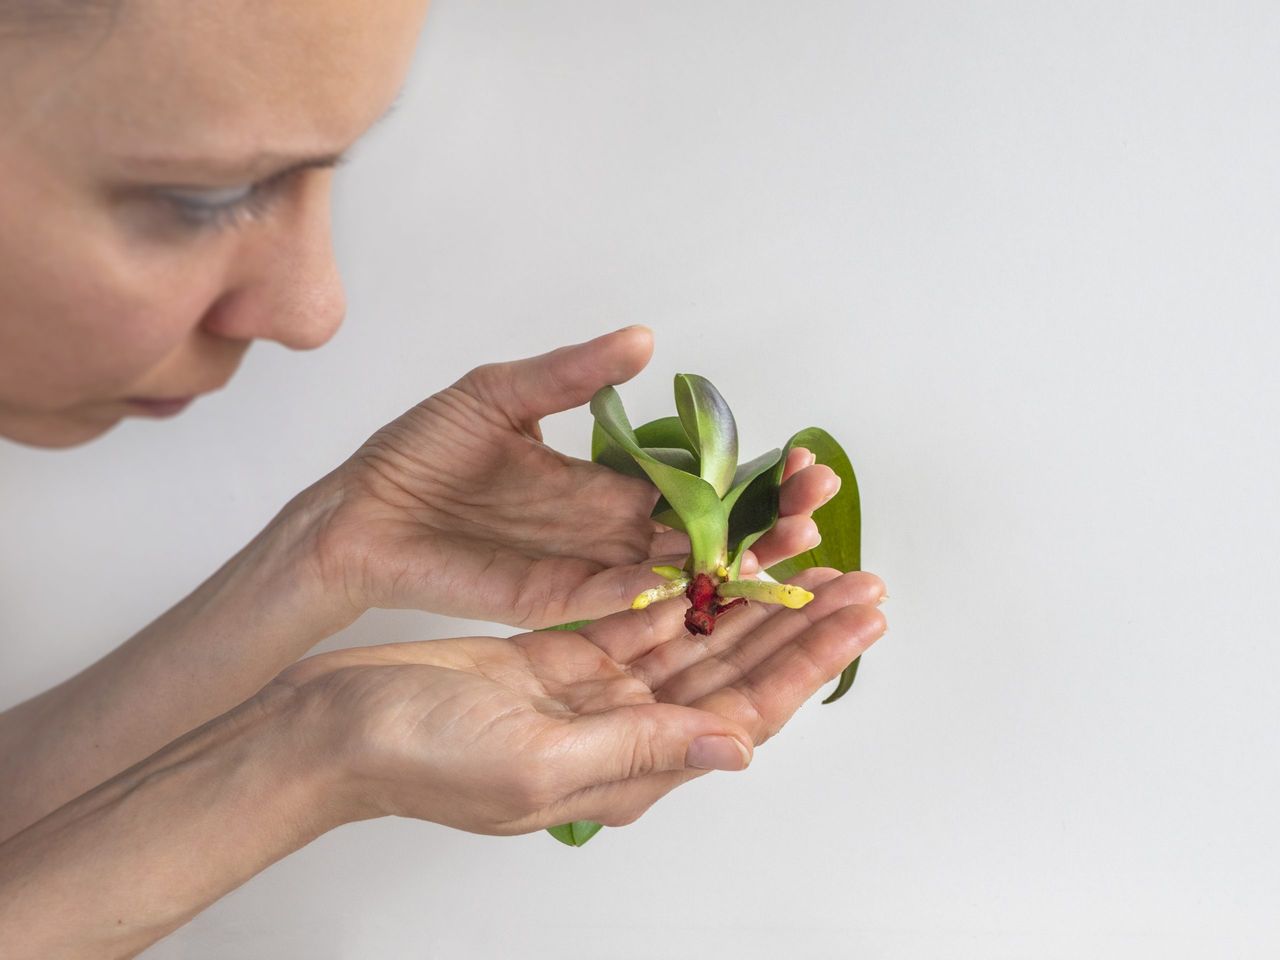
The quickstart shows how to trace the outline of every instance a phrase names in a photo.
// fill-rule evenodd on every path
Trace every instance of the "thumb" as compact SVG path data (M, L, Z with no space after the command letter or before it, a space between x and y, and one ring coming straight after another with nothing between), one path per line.
M751 735L742 727L714 713L673 704L659 703L619 707L603 713L580 716L571 721L569 742L558 765L565 776L567 791L642 777L655 773L696 769L744 770L750 762L753 752Z
M517 425L534 424L543 417L579 406L589 401L599 388L628 381L644 368L653 352L653 332L643 325L633 325L585 342L563 347L531 358L482 366L465 375L455 386L502 411Z

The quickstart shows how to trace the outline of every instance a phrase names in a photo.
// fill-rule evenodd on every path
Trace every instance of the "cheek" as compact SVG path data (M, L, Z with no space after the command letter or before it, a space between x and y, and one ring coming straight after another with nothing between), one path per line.
M218 296L221 272L217 263L175 263L172 256L158 258L144 249L131 249L112 229L76 218L52 216L47 205L37 215L18 219L22 212L0 202L0 285L0 403L13 407L47 411L119 397L191 338L207 307ZM3 228L16 222L24 223L24 232Z

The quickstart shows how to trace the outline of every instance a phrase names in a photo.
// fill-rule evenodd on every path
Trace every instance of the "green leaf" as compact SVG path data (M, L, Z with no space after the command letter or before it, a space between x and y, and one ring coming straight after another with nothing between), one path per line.
M680 448L652 447L645 446L641 448L652 457L667 465L672 466L694 477L698 476L699 465L696 457L687 450Z
M779 491L787 457L791 448L790 444L780 451L773 451L758 460L772 457L772 463L753 475L744 476L743 482L730 493L733 501L729 522L728 549L731 560L729 567L732 576L737 578L743 553L778 521L779 513Z
M657 419L636 427L635 432L638 443L644 448L651 450L655 448L673 448L687 450L693 457L692 464L670 460L663 461L700 476L700 463L695 445L689 438L678 416L671 416ZM685 533L684 526L664 496L660 498L650 514L652 519Z
M664 417L635 428L634 435L637 443L663 461L681 468L695 475L700 475L696 448L685 433L678 417ZM597 421L593 426L591 446L591 459L624 473L647 479L643 471L619 444L613 441L601 425ZM659 454L665 450L688 452L688 456L678 452Z
M783 454L781 449L776 448L738 467L734 479L732 487L722 500L731 515L738 500L754 481L767 471L774 469L780 479L781 471L776 470L779 461Z
M738 468L733 487L723 500L730 517L727 541L730 576L736 579L739 575L742 553L776 522L778 513L777 502L777 491L780 481L784 451L775 449Z
M597 391L591 402L591 410L597 422L612 442L626 451L644 471L682 519L690 539L695 568L709 571L726 562L724 549L727 526L727 514L716 491L707 481L661 461L640 446L632 429L617 391L610 385Z
M801 570L817 566L830 567L846 572L860 569L860 536L861 532L860 501L857 480L847 454L825 430L812 426L798 433L788 442L787 451L796 446L803 446L815 454L816 462L829 466L841 479L841 488L832 500L812 514L823 540L817 547L770 568L768 572L773 578L782 581L789 579Z
M688 437L678 417L672 416L657 419L635 428L635 437L640 446L661 460L695 475L701 474L695 446ZM614 442L597 421L593 424L592 441L592 460L627 475L648 480L648 476L626 450ZM660 497L651 512L651 519L682 532L686 532L684 524L664 495ZM677 453L658 454L659 450L687 450L692 457L692 461L681 458Z
M656 458L696 476L700 473L699 462L692 443L686 435L678 417L665 417L635 428L635 436L640 446ZM648 475L623 447L614 442L597 421L592 430L592 460L621 473L648 481ZM661 495L651 512L651 519L684 532L684 526L665 497ZM683 456L681 451L688 451L688 457Z
M654 420L635 428L635 435L638 443L643 447L656 447L681 448L696 456L698 452L696 444L690 439L678 417L670 416Z
M828 465L841 478L841 487L836 496L813 514L823 540L816 548L768 568L769 575L779 581L788 580L801 570L816 566L830 567L847 572L861 569L860 541L861 537L860 498L855 474L847 454L827 432L819 428L811 427L796 434L787 445L787 452L794 445L804 446L815 454L816 462ZM844 695L854 683L860 661L859 657L843 670L837 687L823 703L832 703Z
M592 458L593 462L603 465L623 474L648 481L648 476L626 449L612 440L598 422L593 425L592 446Z
M843 696L852 686L858 670L860 659L860 655L848 666L841 673L836 689L825 699L821 703L825 705L835 702Z
M552 626L538 628L538 631L547 631L551 630L560 631L576 631L595 621L592 620L581 620Z
M675 399L680 422L692 442L701 461L700 476L712 486L719 497L723 497L732 485L738 459L738 439L736 425L731 411L720 393L706 378L693 374L676 374L675 379Z
M584 845L602 828L601 824L591 821L576 821L571 823L550 827L547 832L564 844L577 847Z
M681 532L686 532L683 521L679 516L670 506L664 498L660 498L651 513L650 518L655 521L670 527Z

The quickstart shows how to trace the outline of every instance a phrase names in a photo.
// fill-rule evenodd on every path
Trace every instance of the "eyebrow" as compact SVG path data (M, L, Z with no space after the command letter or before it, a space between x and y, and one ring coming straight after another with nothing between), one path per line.
M171 181L175 185L179 184L182 176L206 179L210 177L230 182L255 181L285 176L305 170L337 167L347 159L350 148L336 152L314 153L293 153L271 150L260 150L239 156L213 156L206 154L189 154L146 153L120 155L116 159L132 171L145 171L148 177L177 177ZM403 96L402 90L383 113L371 124L366 133L388 118L397 108Z

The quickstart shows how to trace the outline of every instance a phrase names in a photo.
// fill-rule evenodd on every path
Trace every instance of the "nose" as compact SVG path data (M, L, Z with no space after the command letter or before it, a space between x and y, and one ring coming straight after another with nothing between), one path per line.
M232 269L226 291L208 310L201 324L207 332L224 338L238 340L268 339L297 350L315 349L333 337L345 316L346 302L332 247L330 196L331 171L318 171L303 178L277 208L249 228L246 240Z

